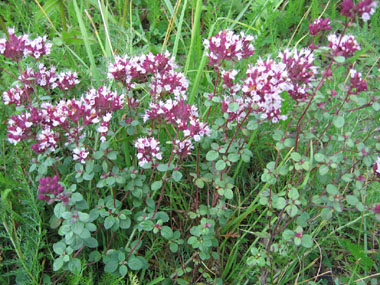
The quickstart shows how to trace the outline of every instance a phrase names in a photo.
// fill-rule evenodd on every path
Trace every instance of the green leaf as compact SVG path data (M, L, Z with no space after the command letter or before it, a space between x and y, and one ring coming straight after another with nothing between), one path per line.
M169 240L173 238L173 232L171 228L167 226L163 226L161 229L161 235L165 238Z
M81 270L81 263L79 259L78 258L74 258L70 260L68 264L68 268L71 272L75 274L79 274Z
M128 267L132 270L139 270L143 268L144 266L144 265L141 261L141 260L133 256L131 256L128 261Z
M257 120L250 120L247 125L247 129L250 130L254 130L258 128L258 124Z
M225 189L224 193L224 197L228 199L232 199L233 197L233 191L230 189Z
M175 243L170 243L169 247L171 252L175 253L176 252L178 251L178 245Z
M209 161L213 161L217 159L219 157L219 153L214 150L210 150L206 155L206 160Z
M94 175L94 174L92 171L91 173L85 172L83 176L83 179L87 181L91 181L93 179Z
M173 171L172 176L174 180L174 181L178 182L180 181L182 177L182 173L179 171Z
M334 58L335 62L342 64L345 62L345 57L343 56L337 56L335 57Z
M291 188L289 192L288 197L293 200L297 200L299 198L299 194L297 189L293 187L294 188Z
M299 153L295 152L294 151L291 155L291 157L294 161L298 162L299 160L300 162L301 156Z
M204 181L201 179L199 178L195 180L195 183L197 187L202 188L204 187Z
M122 229L126 229L130 228L131 224L131 222L130 218L126 218L125 220L121 220L120 223L120 228Z
M81 222L78 221L76 222L72 225L72 231L76 234L78 235L82 232L84 228L84 224Z
M66 211L66 207L61 203L57 204L54 208L54 213L57 218L61 218L63 213Z
M143 221L139 224L139 228L142 230L147 231L152 231L154 227L154 223L150 220L145 220Z
M296 205L290 205L286 207L286 211L290 217L293 217L297 215L298 211L298 209Z
M119 272L121 276L125 276L128 272L128 269L126 265L121 265L119 268Z
M311 235L306 234L302 236L302 240L301 241L302 246L306 248L311 248L313 245L313 240Z
M112 151L107 154L107 158L111 160L116 160L117 158L117 156L118 152L116 151Z
M338 190L336 186L332 184L328 184L326 188L327 193L331 194L329 195L334 195L338 194Z
M323 210L322 208L321 214L321 218L324 220L330 220L332 216L332 210L328 208L324 208Z
M323 162L325 159L325 155L320 153L316 153L314 156L315 161L319 162Z
M78 212L79 220L85 223L89 221L90 217L89 214L81 212Z
M158 180L160 181L156 181L151 184L151 190L154 191L155 191L161 188L163 183L162 180Z
M347 195L346 198L347 203L353 206L355 206L359 201L357 197L352 195Z
M228 107L229 111L232 112L236 112L239 108L239 104L237 102L233 102L229 104Z
M345 122L345 121L344 117L340 116L336 116L333 120L333 122L334 126L338 128L342 128L344 126Z
M109 261L109 262L105 264L104 271L108 273L112 273L116 271L118 267L118 263L119 263L117 259L114 258Z
M319 169L319 174L322 176L326 175L329 171L329 167L326 165L321 165Z
M230 153L228 156L228 160L231 162L236 162L240 159L240 155L236 153Z
M107 150L109 146L109 142L107 141L105 141L101 143L100 146L100 150L104 150L103 151Z
M109 229L114 225L115 221L115 217L113 216L109 216L105 219L104 224L105 229Z
M157 167L157 170L161 172L166 172L168 169L168 165L165 163L161 164L160 163Z
M80 234L80 236L79 234L80 238L84 240L85 239L87 239L91 237L91 235L90 231L86 228L84 228Z
M102 158L104 154L104 152L102 151L96 151L93 156L94 158L94 159L98 160Z
M97 251L92 251L89 255L89 261L92 262L98 262L101 258L101 254Z
M62 242L57 242L59 243L55 243L53 246L53 248L54 252L58 255L62 255L65 251L66 249L66 245Z
M91 237L90 238L84 239L84 243L87 247L91 248L95 248L98 247L98 242L95 238Z
M215 165L216 170L221 171L225 169L226 165L225 161L221 160L218 160Z
M53 270L55 271L59 271L57 270L61 269L64 264L64 262L63 257L58 257L60 258L55 259L53 265Z
M274 199L274 204L273 202L275 208L280 210L284 208L286 205L286 200L282 197L278 197L278 199L277 197L275 201Z

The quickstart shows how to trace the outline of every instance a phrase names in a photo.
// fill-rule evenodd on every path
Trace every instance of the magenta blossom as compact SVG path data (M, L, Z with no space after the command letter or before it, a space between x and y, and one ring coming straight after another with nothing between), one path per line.
M330 23L331 23L329 18L324 19L318 18L317 18L313 21L314 22L309 24L309 31L310 35L315 36L319 35L321 32L331 30L331 28Z
M232 31L227 30L223 30L216 35L207 40L206 38L203 43L206 50L206 54L209 58L209 64L216 67L221 64L224 60L231 61L238 61L242 59L251 56L254 52L254 48L251 42L253 41L254 37L250 35L246 35L241 31L240 35L236 34Z
M57 176L53 176L55 177L44 177L39 179L39 183L38 192L39 190L38 198L39 200L46 201L50 204L54 202L55 201L62 201L66 205L69 201L70 194L65 192L64 191L64 187L59 184L59 181Z

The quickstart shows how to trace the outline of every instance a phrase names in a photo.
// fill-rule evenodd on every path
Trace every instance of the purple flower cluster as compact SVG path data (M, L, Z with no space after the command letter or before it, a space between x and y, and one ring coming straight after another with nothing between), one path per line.
M50 204L56 201L60 201L66 204L69 202L70 193L64 192L64 187L59 184L59 181L57 176L53 176L55 177L44 177L39 179L38 195L38 199L44 201L48 202Z
M221 72L223 83L222 87L225 89L228 89L231 95L237 94L241 89L241 85L239 84L234 84L234 82L235 78L238 73L238 70L235 70L235 69L227 71L222 69Z
M56 69L53 65L50 69L46 68L44 64L40 63L38 66L38 70L36 71L29 67L20 75L18 79L26 86L31 88L35 85L39 86L46 89L53 89L58 88L61 90L67 90L71 89L75 87L75 85L79 84L78 76L77 72L73 72L69 71L63 72L56 74Z
M376 161L375 162L374 167L374 171L376 176L380 177L380 156L378 156ZM380 213L380 204L379 207L379 212L377 213Z
M282 54L281 52L279 56L283 63L286 65L287 75L290 80L291 87L287 90L294 100L305 101L310 94L306 92L312 88L311 82L316 80L317 68L314 64L314 55L312 51L308 49L303 49L298 52L297 50L290 51L286 49Z
M139 166L141 167L145 165L147 163L152 163L152 167L153 166L156 160L161 160L162 158L162 154L160 151L159 142L153 138L151 137L141 137L143 138L138 138L135 143L135 147L137 148L138 154L137 152L137 157L139 161Z
M317 18L313 21L314 22L309 24L309 32L311 36L315 36L319 35L324 31L332 30L331 29L330 23L331 23L329 18L324 19L318 18Z
M149 121L161 124L169 124L176 130L177 136L171 143L173 146L173 152L177 154L181 159L190 153L193 148L192 141L198 141L204 136L210 134L210 129L206 124L200 121L196 107L185 103L188 86L188 81L183 73L175 71L178 67L169 52L154 55L151 53L144 55L131 57L125 56L115 58L115 63L109 64L108 74L108 78L118 80L129 89L134 89L145 85L152 99L143 117L144 123ZM161 160L161 154L158 147L159 142L152 138L141 138L136 141L136 145L138 152L139 166L143 165L148 162L153 164L156 159ZM133 108L140 103L134 100L129 105ZM128 102L132 99L128 97ZM183 139L178 139L179 135Z
M4 38L0 38L0 54L2 54L6 57L12 59L10 60L19 61L23 57L31 56L39 60L42 56L50 54L52 44L47 41L47 36L39 37L34 39L30 39L28 35L16 36L14 28L8 28L8 39Z
M164 96L168 94L172 94L184 97L188 87L188 82L183 73L174 71L177 67L169 52L163 53L165 54L160 53L156 55L152 53L144 54L140 56L136 56L129 58L128 56L118 57L120 56L115 57L115 63L111 63L108 68L108 78L117 80L129 89L133 89L137 88L141 85L148 85L151 96L155 98Z
M346 58L351 57L354 55L355 51L359 50L362 48L360 46L352 35L344 35L343 37L335 35L336 34L331 34L328 36L329 46L332 50L333 54L333 56L343 56Z
M368 89L366 80L362 79L362 74L358 72L354 69L351 69L350 72L350 82L351 84L349 88L349 94L359 94L360 92L367 91Z
M317 67L314 64L314 55L312 51L308 49L303 49L300 51L295 50L293 51L286 50L279 54L279 61L268 58L267 60L259 59L255 65L249 65L245 78L241 80L235 80L239 72L231 67L228 71L220 68L221 74L223 92L230 93L223 96L221 108L228 122L236 121L239 122L250 112L261 113L261 119L270 120L274 123L287 118L281 114L282 97L279 95L286 90L296 100L303 101L309 96L308 91L311 87L311 83L316 80ZM205 42L210 61L210 65L220 64L222 60L226 59L230 60L241 59L253 54L253 46L248 45L248 40L253 39L242 36L235 35L229 31L223 31ZM315 21L315 25L319 25L318 32L328 28L329 20ZM226 49L230 48L233 51L224 51L230 56L226 56L220 49ZM245 52L241 52L242 46L246 47ZM245 45L236 43L240 41L244 41ZM210 99L216 94L210 94ZM235 55L240 51L240 56Z
M74 160L78 160L83 164L87 158L88 152L83 147L79 147L80 142L86 135L83 129L83 126L100 123L100 125L97 129L101 136L101 140L105 141L113 111L122 109L124 101L124 95L119 95L111 91L106 87L100 87L97 89L92 89L79 99L61 100L55 105L48 103L43 103L39 109L32 107L29 112L24 112L18 115L12 115L8 123L8 139L11 143L16 144L20 141L26 139L30 139L38 142L31 147L37 153L41 153L47 151L56 151L60 140L66 145L74 142L76 146L73 151L73 156Z
M246 35L242 31L239 36L232 31L228 30L223 30L216 35L207 40L206 38L203 43L206 50L206 54L209 59L209 65L216 67L219 67L223 61L238 61L249 56L253 55L254 51L254 47L251 42L255 39L250 35Z
M227 123L235 121L240 123L247 114L245 110L250 109L250 104L251 100L244 98L243 98L236 96L225 96L222 102L221 106L221 110L223 113L228 115L227 119ZM236 103L238 107L236 110L230 108L230 107L232 103Z
M361 17L363 21L368 21L370 18L376 11L378 5L378 1L367 0L363 0L356 5L355 6L352 0L344 0L342 4L342 8L341 13L344 16L353 20L355 19L356 15L360 16Z
M2 95L3 101L5 105L9 105L13 104L17 106L20 106L25 104L29 95L29 90L26 88L14 87L16 88L12 88L4 92L3 93Z
M281 103L283 100L280 94L284 91L290 90L292 87L288 80L287 66L283 63L277 63L272 59L269 58L266 60L259 59L254 66L250 65L247 71L247 76L242 87L243 94L249 97L254 106L254 111L260 113L262 119L270 120L275 123L288 117L281 115Z
M151 102L149 106L150 108L145 111L144 122L149 120L153 121L153 120L170 124L178 130L182 131L185 139L191 138L195 141L199 141L203 136L211 134L208 125L200 121L196 106L190 106L189 104L185 103L183 99L177 100L168 99L164 102L162 101L156 102L158 103Z

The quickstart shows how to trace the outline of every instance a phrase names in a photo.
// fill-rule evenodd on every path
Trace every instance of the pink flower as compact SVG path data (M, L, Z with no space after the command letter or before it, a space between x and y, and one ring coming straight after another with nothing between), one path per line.
M362 74L358 72L354 69L351 69L350 72L350 82L351 84L349 92L351 94L357 94L363 91L367 91L368 89L366 80L362 79Z
M85 160L88 158L89 152L83 147L77 147L73 149L73 160L78 160L80 163L85 164Z
M274 123L286 119L286 116L280 114L281 112L281 103L283 100L280 94L284 91L291 89L293 85L289 84L287 68L284 63L277 63L269 57L265 62L260 58L254 66L250 65L247 71L247 76L243 83L242 92L251 100L250 104L254 104L255 113L261 113L261 118L264 119L270 120Z
M380 204L378 204L376 205L375 206L373 209L373 212L376 214L380 214Z
M42 37L39 36L33 40L28 40L25 47L24 55L26 54L31 56L37 59L37 60L41 58L42 56L50 54L52 45L51 43L47 42L47 37L46 35Z
M28 91L26 88L22 88L16 87L17 88L12 88L4 92L2 96L4 104L6 105L15 104L16 106L20 106L25 103L28 97Z
M15 61L19 61L23 56L28 54L28 50L26 50L26 46L29 39L28 35L16 36L15 33L15 29L13 28L8 28L8 39L0 39L0 54L2 54L6 57L11 59Z
M77 72L65 71L66 72L61 72L58 74L56 82L55 81L54 86L58 87L61 90L67 90L71 89L75 87L75 85L79 84L81 82L78 80L78 76Z
M333 56L343 56L347 58L353 56L355 51L359 50L362 48L360 46L352 35L344 35L340 40L340 36L334 35L336 34L331 34L328 36L329 46L333 52Z
M240 35L236 34L232 31L227 30L223 30L213 37L204 40L203 43L206 50L206 54L209 58L209 64L216 67L221 64L224 60L231 61L238 61L242 59L251 56L254 52L254 48L251 42L255 39L251 35L246 36L242 31Z
M378 156L376 161L373 167L375 175L379 177L380 177L380 156Z
M310 35L315 36L319 34L324 31L327 31L331 29L330 23L330 19L328 18L324 19L318 18L314 20L314 22L309 24L309 31Z
M376 11L378 5L378 1L366 0L359 2L355 7L355 9L357 12L359 16L361 16L363 21L367 22L370 18Z
M64 187L59 184L58 178L59 177L56 176L52 177L43 177L39 179L39 183L38 192L39 192L38 197L39 200L46 201L50 204L54 202L55 201L62 201L66 205L69 201L70 193L68 193L64 192Z
M352 0L344 0L342 4L342 7L341 14L346 17L352 19L350 20L354 20L356 16L357 15L361 17L364 22L368 21L373 14L374 14L376 10L378 5L378 1L366 0L364 0L360 2L356 5L354 7L354 4Z
M162 158L162 154L160 151L159 142L153 138L151 137L141 137L143 138L138 138L135 142L135 146L137 149L137 158L139 161L139 166L141 167L145 165L147 163L152 163L153 167L153 163L157 160L161 160Z
M300 51L294 50L292 51L286 50L279 55L286 67L291 86L288 91L292 98L296 100L302 101L306 100L309 95L307 91L312 88L312 82L316 80L317 67L314 64L314 55L312 51L307 49L303 49Z

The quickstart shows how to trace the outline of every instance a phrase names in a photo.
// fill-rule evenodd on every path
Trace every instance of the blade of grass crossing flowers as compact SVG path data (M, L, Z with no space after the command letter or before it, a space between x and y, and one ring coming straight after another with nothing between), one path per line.
M206 64L208 59L205 55L205 51L203 51L203 54L200 61L198 69L196 72L196 74L189 97L189 104L193 104L199 88L201 78ZM218 22L223 20L228 22L235 23L248 29L253 30L258 32L258 30L252 26L223 17L219 17L221 18L216 19L215 23L213 24L209 30L208 38L210 38L213 34L216 26Z
M108 58L114 57L114 54L108 29L108 15L109 15L107 7L104 6L103 1L98 0L98 4L102 19L105 33L106 38L105 41L105 45L106 53Z
M98 41L100 47L105 58L106 56L107 58L107 54L105 50L102 42L100 38L99 34L93 21L91 16L89 14L86 9L84 11L86 15L90 21L95 33L95 35Z
M164 40L161 51L162 52L164 51L168 41L170 37L171 32L175 22L177 25L177 16L181 2L183 0L177 0L177 1L174 8L174 13L172 13L171 18L169 22L168 28L167 28ZM164 0L164 2L167 2L167 0Z
M91 70L91 71L95 78L96 82L99 82L99 75L97 71L95 61L89 41L89 39L86 28L84 24L83 18L78 6L77 0L73 0L74 7L80 30L84 41L86 51L90 62Z
M183 42L182 35L182 27L184 20L185 13L187 6L188 0L185 0L182 9L181 14L178 25L177 26L176 33L176 37L174 43L172 54L175 59L178 49L178 45L181 38Z
M202 2L201 0L197 0L196 2L196 6L194 15L193 28L192 26L191 39L190 44L189 53L186 59L186 62L184 72L186 76L187 74L190 66L190 62L194 62L195 56L194 57L195 52L195 48L197 44L197 38L201 36L199 35L200 27L200 19L202 8Z

